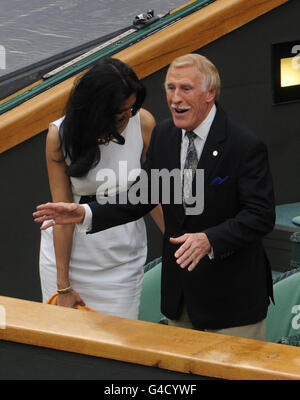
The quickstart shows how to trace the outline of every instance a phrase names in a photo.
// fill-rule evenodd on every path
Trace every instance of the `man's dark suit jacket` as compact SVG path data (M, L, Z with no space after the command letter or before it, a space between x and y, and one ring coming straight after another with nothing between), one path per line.
M209 133L197 168L204 169L204 211L199 215L186 216L182 204L172 204L173 193L171 193L171 204L162 204L165 222L165 232L163 241L161 299L161 312L170 319L178 317L184 301L191 320L197 329L219 329L256 323L266 317L269 302L269 298L273 298L271 269L261 241L262 237L272 230L275 222L274 201L272 179L269 168L266 146L248 129L228 116L221 108L217 106L217 112ZM161 123L154 129L144 168L148 172L152 169L180 169L181 130L175 127L171 119ZM181 246L171 244L168 238L194 232L205 232L213 249L214 259L205 256L192 272L179 267L174 256L175 250ZM100 205L96 202L90 204L93 214L93 227L91 233L140 218L152 209L155 205L144 204L132 205ZM211 184L218 176L223 183Z

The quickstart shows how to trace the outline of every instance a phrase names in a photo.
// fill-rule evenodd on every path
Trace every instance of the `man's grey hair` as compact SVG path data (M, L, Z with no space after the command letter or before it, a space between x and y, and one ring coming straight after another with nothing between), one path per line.
M173 60L169 67L168 72L172 68L178 68L182 67L195 66L203 75L204 79L203 81L204 85L203 90L208 90L206 91L215 90L216 92L216 99L218 99L220 94L221 83L219 74L217 69L213 63L205 57L199 54L193 53L180 56ZM167 72L166 79L167 81L168 74Z

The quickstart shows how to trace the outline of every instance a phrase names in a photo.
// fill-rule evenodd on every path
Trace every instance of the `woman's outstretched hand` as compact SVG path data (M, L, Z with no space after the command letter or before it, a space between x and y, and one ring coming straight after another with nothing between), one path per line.
M82 223L84 219L85 215L85 209L83 206L76 203L62 203L64 202L53 203L49 202L36 207L37 211L33 213L34 222L38 223L42 223L45 221L50 221L41 227L42 230L45 230L52 226L56 225L63 225L75 223Z

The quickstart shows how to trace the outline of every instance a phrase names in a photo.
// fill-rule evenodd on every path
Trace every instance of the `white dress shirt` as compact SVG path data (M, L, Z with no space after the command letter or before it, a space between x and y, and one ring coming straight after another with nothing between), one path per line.
M198 160L200 159L205 142L216 113L216 107L214 104L209 113L205 119L198 127L193 130L197 137L195 137L194 142L198 158ZM186 130L182 129L181 155L181 172L183 173L187 152L189 141L188 137L185 134Z
M197 153L198 160L200 159L207 137L216 114L216 108L215 103L204 121L196 128L192 131L196 134L194 141L195 148ZM183 172L188 148L189 140L186 134L185 135L186 130L182 130L181 156L181 176L183 176ZM211 259L215 258L212 246L208 256Z

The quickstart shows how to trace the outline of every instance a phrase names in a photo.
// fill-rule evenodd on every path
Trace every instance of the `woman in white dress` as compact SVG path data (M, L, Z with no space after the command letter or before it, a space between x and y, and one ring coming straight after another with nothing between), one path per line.
M118 179L108 190L119 191L127 185L127 177L130 171L140 168L145 156L155 122L153 116L141 107L145 97L145 89L131 68L117 59L107 58L96 64L78 82L71 95L67 105L65 117L50 124L46 145L46 156L50 188L53 202L86 202L101 191L99 173L105 169L111 169ZM69 307L85 305L97 311L121 317L137 318L143 274L143 269L147 254L147 241L144 220L139 220L88 236L69 225L61 225L42 231L40 253L40 273L43 299L45 303L57 290L58 294L58 305ZM152 216L162 231L164 228L162 213L159 206L152 211Z

